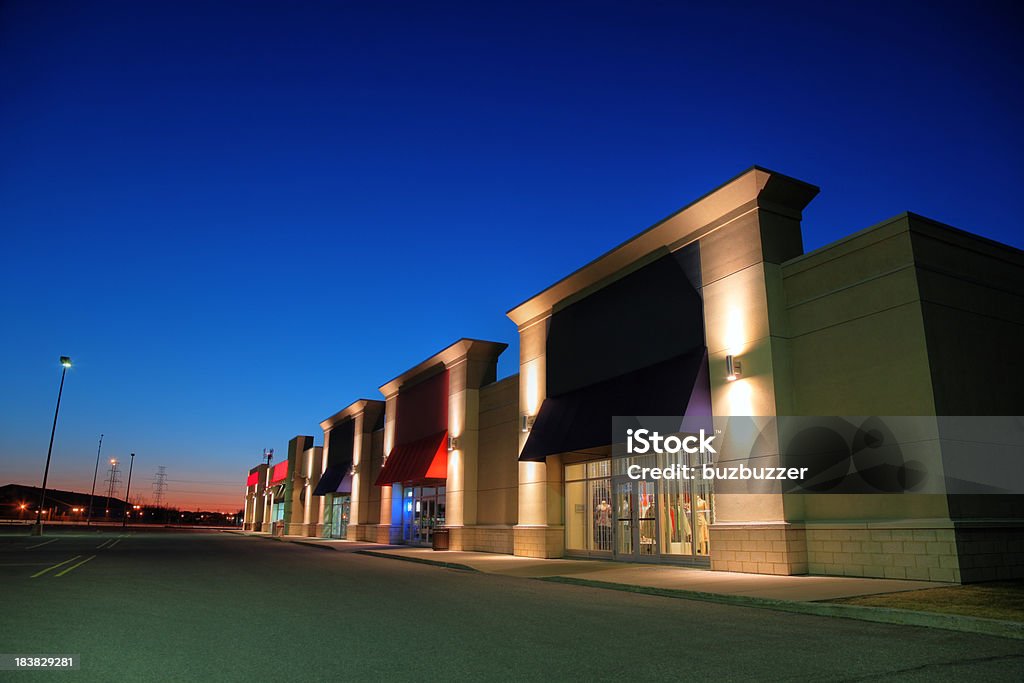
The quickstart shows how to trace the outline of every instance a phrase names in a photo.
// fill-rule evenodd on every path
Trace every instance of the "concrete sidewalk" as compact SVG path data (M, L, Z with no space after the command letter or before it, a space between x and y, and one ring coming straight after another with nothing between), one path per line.
M524 578L559 578L594 581L625 586L804 602L933 588L950 584L932 582L852 577L818 576L777 576L714 571L685 567L598 560L540 559L489 553L462 551L434 551L428 548L383 545L374 543L295 536L272 537L268 532L236 532L347 552L353 552L435 565Z
M566 578L659 589L804 602L932 588L949 584L932 582L831 576L777 576L714 571L686 567L617 562L601 560L540 559L475 552L451 551L434 551L424 548L370 546L364 550L375 555L471 569L480 572L530 578Z

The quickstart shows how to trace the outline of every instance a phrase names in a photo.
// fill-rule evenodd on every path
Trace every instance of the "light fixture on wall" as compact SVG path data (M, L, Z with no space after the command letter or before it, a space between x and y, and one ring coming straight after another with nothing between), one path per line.
M523 433L527 433L531 431L533 425L535 420L535 416L527 414L523 414L521 417L521 430Z
M742 375L742 368L739 360L735 359L733 355L726 355L726 377L727 381L734 381Z
M447 450L450 452L460 449L461 443L459 437L449 435L447 442Z

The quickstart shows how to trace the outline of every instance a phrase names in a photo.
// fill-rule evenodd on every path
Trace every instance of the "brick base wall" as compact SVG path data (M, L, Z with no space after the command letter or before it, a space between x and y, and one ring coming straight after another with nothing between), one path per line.
M1011 524L995 522L989 523L968 522L955 524L955 548L959 559L961 580L965 583L1007 579L1015 579L1024 578L1024 523Z
M801 525L779 522L748 523L721 523L712 525L709 532L711 565L712 570L781 575L805 574L808 570L808 561L805 531Z
M513 526L468 526L449 528L450 534L450 550L456 550L484 552L506 554L512 554L514 549L514 541Z
M513 531L513 555L540 558L559 558L564 556L564 526L514 526Z
M401 527L398 525L376 525L368 528L372 532L372 536L368 532L366 540L372 542L384 544L398 544L401 540Z
M807 525L808 568L811 574L925 580L960 583L962 577L957 552L954 529L937 525L904 525L887 527L880 524L853 524L849 525Z
M323 526L315 523L308 524L300 523L290 523L285 525L285 535L301 536L316 537Z

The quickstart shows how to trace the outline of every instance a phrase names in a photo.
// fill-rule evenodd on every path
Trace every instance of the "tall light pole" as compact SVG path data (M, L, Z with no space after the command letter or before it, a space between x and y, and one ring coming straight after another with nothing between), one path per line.
M87 516L87 526L91 524L91 516L93 509L93 503L97 478L100 453L102 446L103 434L100 434L99 443L97 453L96 462L94 470L94 477Z
M130 466L127 484L125 503L126 507L124 511L125 513L122 524L123 528L126 527L129 511L128 509L129 505L130 487L133 465L135 454L131 452L130 457Z
M45 495L52 450L57 422L63 386L67 369L72 366L71 358L66 356L60 356L60 362L63 367L51 434L41 490L40 499L36 522L32 530L32 535L39 536L42 534L42 512L45 501Z

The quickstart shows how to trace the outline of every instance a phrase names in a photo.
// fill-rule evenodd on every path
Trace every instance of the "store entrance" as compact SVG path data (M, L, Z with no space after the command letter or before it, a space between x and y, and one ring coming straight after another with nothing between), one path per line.
M434 530L445 525L445 507L446 503L445 486L409 486L403 488L403 501L402 512L403 516L402 531L403 542L412 545L431 545L433 537Z
M614 559L631 561L657 559L660 555L657 508L657 494L652 483L641 481L635 481L622 477L614 477L613 481L614 493L614 508L616 512Z
M566 554L576 556L604 557L631 562L678 562L705 567L709 562L709 528L713 520L714 497L710 482L697 479L648 481L632 479L627 475L628 465L637 464L647 468L658 465L665 456L648 456L641 462L636 458L595 461L566 466Z
M333 495L331 514L331 528L330 537L334 538L343 539L347 537L351 506L351 497L347 495Z

